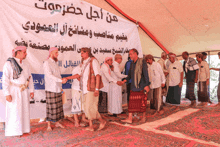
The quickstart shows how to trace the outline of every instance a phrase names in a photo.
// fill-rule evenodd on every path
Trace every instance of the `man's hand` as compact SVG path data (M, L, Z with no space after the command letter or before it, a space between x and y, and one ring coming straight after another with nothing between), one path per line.
M9 95L7 97L6 95L6 99L8 102L12 102L12 97L13 96Z
M166 84L161 84L162 89L165 85Z
M207 85L209 85L209 79L207 79L206 84Z
M125 79L121 82L123 82L123 84L127 82L127 80Z
M197 83L198 82L198 78L195 78L195 81L193 82Z
M95 97L99 96L99 90L95 90L94 95Z
M64 84L68 81L67 78L63 78L62 80L62 84Z
M80 75L77 74L76 78L78 79L79 77L80 79Z
M150 91L149 86L145 86L144 89L147 93Z
M179 87L182 87L183 83L184 82L180 82L179 85Z
M117 85L122 86L123 84L123 82L121 81L117 81Z
M31 93L30 94L31 99L35 98L34 97L34 93L33 92Z

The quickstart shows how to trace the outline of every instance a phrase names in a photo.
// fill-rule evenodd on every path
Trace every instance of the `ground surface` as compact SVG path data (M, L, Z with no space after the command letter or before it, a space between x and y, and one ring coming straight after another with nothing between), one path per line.
M47 124L44 122L39 123L36 120L31 122L31 129L33 134L26 134L21 137L5 137L4 130L0 130L0 146L64 146L152 146L159 147L164 146L175 147L180 146L195 147L199 147L220 146L220 107L214 107L214 105L207 107L201 107L191 108L187 107L188 103L184 101L181 105L180 110L175 110L169 106L164 106L165 114L153 116L154 110L148 109L146 123L139 123L139 119L141 119L141 114L136 114L134 117L134 124L126 124L121 122L120 120L126 118L126 114L122 114L117 117L112 117L102 113L102 115L107 121L106 127L100 131L90 132L85 130L84 127L80 127L76 128L73 123L64 119L63 124L67 127L64 129L56 128L51 132L46 132ZM99 127L98 121L95 121L95 128Z

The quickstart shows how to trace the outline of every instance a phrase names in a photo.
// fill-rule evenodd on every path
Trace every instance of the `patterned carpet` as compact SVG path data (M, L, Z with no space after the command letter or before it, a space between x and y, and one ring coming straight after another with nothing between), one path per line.
M170 115L179 111L180 111L184 110L188 108L186 104L181 105L179 110L174 110L176 109L170 106L166 106L162 107L164 108L164 113L162 114L151 115L155 113L155 110L153 109L148 108L150 107L148 103L148 107L146 113L146 122L150 122L158 120L162 118L164 118ZM117 117L110 116L107 114L101 114L103 117L104 118L109 122L115 121L116 122L122 124L127 124L123 122L120 120L126 119L128 115L128 111L126 107L124 110L125 114L121 114L117 115ZM139 121L142 117L142 113L136 113L138 114L133 114L133 123L130 125L135 126L139 125L144 124Z
M0 131L0 146L169 146L173 147L178 146L185 146L191 143L190 141L184 139L180 139L165 135L162 135L151 132L147 132L140 129L136 129L130 128L108 123L105 129L101 131L97 131L93 132L86 131L81 127L77 128L70 122L65 119L63 123L66 125L66 129L56 128L51 132L46 132L46 128L47 126L45 122L44 123L32 124L32 129L33 135L26 134L21 137L4 137L4 131ZM98 128L98 123L94 125Z
M105 114L101 114L107 121L106 127L102 130L93 132L87 131L82 127L75 127L74 124L67 120L62 121L66 128L64 129L58 128L54 128L52 132L47 132L46 130L47 126L46 122L39 123L32 121L31 125L31 129L33 134L25 134L21 137L5 137L5 134L3 130L0 131L0 146L26 146L59 146L81 146L85 147L90 146L131 146L138 146L171 147L183 146L190 147L211 147L211 145L203 144L194 140L189 140L185 138L179 138L168 135L156 133L153 131L146 131L144 130L111 123L113 120L122 124L120 120L126 118L127 114L122 114L117 117L112 117ZM220 132L220 107L208 107L204 108L200 107L196 107L202 109L197 112L191 114L173 123L162 126L156 129L163 130L167 130L173 132L179 132L186 135L199 139L207 141L211 141L220 144L220 138L219 140ZM154 116L150 115L156 111L155 110L147 109L147 117L146 121L150 122L164 118L178 111L184 110L188 108L184 104L180 106L180 110L175 111L173 107L167 106L164 107L165 113L161 115L158 114ZM131 125L135 126L140 125L139 120L142 114L138 114L134 118L134 123ZM99 122L95 120L94 125L96 129L99 127Z
M198 112L191 114L173 123L166 125L162 126L156 129L164 130L167 130L173 132L179 132L195 138L204 140L208 141L212 141L220 144L220 107L204 107L206 108L201 108Z

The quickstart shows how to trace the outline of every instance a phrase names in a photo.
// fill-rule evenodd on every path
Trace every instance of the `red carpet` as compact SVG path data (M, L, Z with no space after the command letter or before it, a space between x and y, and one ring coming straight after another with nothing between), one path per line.
M148 107L146 113L146 122L150 122L158 120L162 118L164 118L170 115L179 111L187 109L186 105L181 105L179 110L176 111L175 108L171 108L170 106L164 106L164 113L160 115L160 114L155 115L151 115L156 111L153 109L148 109L149 108L149 104ZM127 114L121 114L116 117L109 116L108 114L102 114L103 118L104 118L108 121L110 122L113 121L117 122L121 124L126 124L122 122L121 121L121 120L127 118L128 114L128 109L124 110ZM133 117L133 123L131 125L135 126L143 124L144 123L140 123L140 119L142 118L142 113L137 113L137 115Z
M159 146L157 147L166 146L174 147L179 146L189 146L189 147L193 146L204 147L208 145L203 145L196 142L183 139L176 138L168 135L164 135L153 133L155 132L144 131L140 129L136 129L130 128L108 123L105 129L101 131L97 131L93 132L85 131L82 127L76 128L73 124L66 120L62 123L65 123L66 129L56 128L51 132L46 132L47 123L32 124L32 132L35 134L30 135L26 134L21 137L4 137L4 131L0 131L0 146L38 146L96 146L153 146ZM97 128L99 124L95 124Z
M162 126L157 129L164 130L168 130L174 132L180 132L187 135L195 138L204 140L208 141L212 141L220 144L220 108L218 107L205 107L207 108L203 108L199 111L183 118L173 123L163 126Z
M4 130L0 131L0 146L26 146L69 146L139 146L153 146L158 147L165 146L178 147L176 146L197 147L208 147L209 145L202 144L197 142L186 139L173 137L169 135L165 135L156 133L149 131L145 131L141 129L136 129L128 127L118 125L110 123L112 121L121 122L120 119L126 118L127 114L120 114L118 118L107 116L106 114L102 114L108 122L106 126L103 130L99 131L92 132L84 130L84 127L76 128L72 123L65 119L62 123L67 127L64 129L58 128L54 128L52 132L46 132L47 124L46 122L40 123L31 123L31 130L34 134L26 134L21 137L5 137ZM168 130L172 132L179 132L195 138L208 141L212 141L220 144L220 138L219 140L220 132L220 108L214 107L209 107L203 108L197 112L191 114L173 123L159 127L158 129L163 130ZM176 112L173 108L167 106L163 108L165 108L165 113L162 115L151 116L154 110L147 109L147 122L151 122L165 117ZM134 117L134 125L138 125L140 124L138 119ZM94 125L97 129L99 125L97 120ZM180 110L188 109L186 107L182 107L181 105ZM137 117L141 117L141 114L138 114Z
M176 138L169 136L162 135L151 132L147 132L140 129L134 129L120 126L108 123L105 129L101 131L90 132L82 129L84 128L77 128L71 123L65 120L64 123L67 129L56 128L51 132L46 132L46 123L32 124L32 132L35 134L30 135L26 134L20 138L18 137L4 137L4 131L1 131L0 134L1 141L0 146L68 146L66 145L73 146L129 146L154 146L154 145L158 146L167 145L171 146L186 145L190 143L190 141ZM98 124L95 125L98 127Z

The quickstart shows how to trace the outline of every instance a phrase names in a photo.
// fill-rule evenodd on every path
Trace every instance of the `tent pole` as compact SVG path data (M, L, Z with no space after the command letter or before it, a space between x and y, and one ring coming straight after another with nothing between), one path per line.
M210 95L211 97L210 92L210 88L211 78L209 80L208 91L209 101L210 99ZM208 51L208 64L210 67L210 61L211 63L210 58L211 58L210 55L210 51Z

